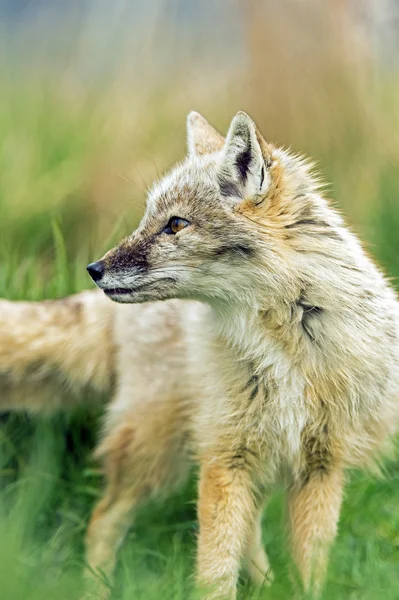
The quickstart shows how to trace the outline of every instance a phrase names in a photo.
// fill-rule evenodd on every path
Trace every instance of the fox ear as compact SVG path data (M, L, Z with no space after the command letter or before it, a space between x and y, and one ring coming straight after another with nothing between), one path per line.
M270 184L269 168L271 163L271 148L264 140L252 119L245 112L238 112L232 121L227 136L224 150L222 156L218 175L222 196L240 199L261 197L267 190Z
M220 150L224 144L224 137L216 131L199 113L193 111L189 113L187 120L187 133L189 154L200 156L213 153Z

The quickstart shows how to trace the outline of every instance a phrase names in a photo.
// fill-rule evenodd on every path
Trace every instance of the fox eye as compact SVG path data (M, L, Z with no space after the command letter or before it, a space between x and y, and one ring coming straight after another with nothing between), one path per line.
M172 217L169 221L165 228L163 229L162 233L171 234L173 234L172 235L177 233L189 225L190 225L189 221L186 220L179 217Z

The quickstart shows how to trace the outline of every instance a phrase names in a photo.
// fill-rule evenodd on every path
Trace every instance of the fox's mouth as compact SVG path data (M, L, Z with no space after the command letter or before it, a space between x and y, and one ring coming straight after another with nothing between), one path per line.
M108 288L110 289L105 289L103 290L106 295L120 295L129 294L133 291L131 289L123 288Z
M137 292L145 292L152 289L157 286L161 285L167 282L175 283L175 279L171 277L166 277L161 279L144 282L138 285L135 285L129 288L115 287L117 288L102 288L103 292L108 296L113 298L120 297L133 296Z

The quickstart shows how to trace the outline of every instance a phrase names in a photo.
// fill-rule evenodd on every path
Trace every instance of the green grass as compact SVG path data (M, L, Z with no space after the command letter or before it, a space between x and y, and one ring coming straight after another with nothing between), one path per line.
M78 599L81 592L81 571L84 563L83 540L88 518L101 489L101 474L90 456L99 426L99 411L82 409L79 413L55 416L50 419L30 418L25 415L4 415L0 431L0 482L0 597L9 600ZM399 595L399 463L392 463L387 468L383 479L376 480L367 475L352 474L345 498L338 539L333 551L324 599L397 599ZM154 502L141 510L120 554L114 597L148 600L184 600L190 593L194 563L196 529L194 473L190 485L179 494L163 502ZM3 253L0 271L0 295L12 298L30 298L55 297L87 287L89 283L84 268L89 256L83 251L67 252L64 240L68 228L62 224L50 221L36 226L48 228L50 258L31 249L25 258L16 249ZM264 516L264 539L276 576L275 582L271 590L255 591L242 581L242 597L284 599L291 594L284 514L284 495L281 489L272 498ZM396 256L391 254L392 227L399 214L390 201L389 186L394 189L398 182L391 172L383 182L387 214L375 221L373 232L379 240L388 239L389 244L378 247L386 262ZM393 259L392 272L398 267Z
M90 286L84 266L112 244L112 240L131 230L138 221L140 193L114 173L128 172L127 163L119 164L131 141L130 159L139 160L141 150L145 157L140 165L147 176L148 156L154 152L155 140L162 148L185 115L177 106L175 122L151 105L151 137L142 133L125 138L125 121L112 113L112 123L100 128L112 104L98 101L89 96L72 108L49 87L29 84L10 87L0 96L0 296L12 299L37 299L62 296ZM95 409L82 409L77 413L43 418L23 415L2 415L0 429L0 599L9 600L75 600L82 593L81 572L84 562L83 539L90 512L101 491L101 475L90 454L95 442L101 415ZM345 497L338 539L333 551L323 600L397 600L399 596L399 461L387 466L384 479L376 480L365 474L352 473ZM367 129L362 134L362 147L357 132L345 127L345 114L340 122L348 137L336 137L331 149L327 136L307 137L308 151L313 152L333 184L334 195L389 276L399 276L399 173L391 147L389 163L381 150L383 141L368 142ZM164 502L154 502L140 511L120 554L114 597L139 600L186 600L191 590L197 527L195 509L195 473L186 489ZM277 490L264 515L264 539L276 577L272 589L255 592L243 580L241 598L287 600L292 592L288 571L289 561L285 531L283 490ZM158 165L166 165L174 152L168 147ZM125 199L131 195L136 202L128 205ZM181 125L180 148L184 142ZM219 113L232 113L230 107ZM386 115L380 114L386 128Z
M83 565L82 542L90 510L99 493L100 479L98 471L90 460L89 450L94 440L95 417L80 416L31 421L21 417L14 417L2 430L2 478L4 487L1 498L0 551L0 596L9 600L78 599L81 592L80 573ZM346 494L338 539L333 552L324 599L397 599L399 587L398 563L399 559L399 465L392 465L387 471L385 479L378 481L359 475L353 475ZM164 502L153 502L141 510L120 554L114 598L162 599L185 600L190 592L194 560L196 525L194 500L196 488L192 483L181 493ZM273 496L264 516L264 539L277 579L271 590L255 591L242 581L243 598L287 598L291 592L284 521L284 496L281 490Z

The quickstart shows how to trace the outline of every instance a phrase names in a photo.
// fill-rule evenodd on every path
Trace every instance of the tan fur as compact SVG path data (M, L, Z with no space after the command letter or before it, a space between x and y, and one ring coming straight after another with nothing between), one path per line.
M258 586L270 586L273 580L273 574L271 570L268 558L262 544L262 518L263 506L258 509L258 513L254 520L252 530L249 534L248 545L244 554L245 556L246 568L253 583Z
M198 544L198 577L201 587L208 588L208 598L234 598L237 578L237 567L249 544L249 537L252 532L256 516L256 506L252 491L251 478L245 470L238 469L232 470L229 464L223 465L218 463L212 464L213 456L208 459L204 459L200 479L198 512L200 529Z
M288 489L293 554L305 590L319 595L327 567L329 548L336 534L346 467L377 466L380 455L389 450L390 440L399 427L399 302L378 268L368 259L356 238L320 193L318 181L312 176L309 163L265 142L249 116L237 114L223 146L219 134L201 116L192 114L187 121L190 156L152 189L141 226L103 259L104 274L97 284L112 299L120 303L111 314L104 354L100 354L98 333L92 345L95 356L103 356L114 347L115 394L106 414L102 439L97 454L104 462L107 480L105 495L94 512L86 543L90 570L111 575L117 551L138 504L153 494L164 493L181 482L193 457L200 465L197 581L208 598L235 598L240 565L244 563L257 584L273 579L261 542L260 519L265 497L276 480L285 476ZM46 342L49 366L67 371L63 353L55 365L52 342ZM186 221L184 227L174 236L168 224L175 216ZM33 346L28 344L22 364L33 363ZM39 339L48 339L42 328L31 329ZM98 579L94 581L105 596L108 588ZM76 347L82 374L84 353ZM11 344L24 345L24 332ZM13 337L5 322L2 331ZM14 360L17 373L20 357Z
M79 293L66 299L38 302L12 302L0 299L0 409L24 408L32 411L49 410L72 403L78 403L82 397L82 387L89 385L98 390L110 391L114 366L114 346L112 338L113 316L116 309L96 291Z
M289 491L289 512L292 536L293 556L306 588L314 591L316 595L320 595L322 582L327 566L328 550L337 533L337 525L342 498L343 478L341 469L324 472L313 472L306 481L296 483Z
M199 156L209 154L222 149L224 142L223 136L218 133L199 113L192 111L188 117L188 141L189 151L193 154Z

